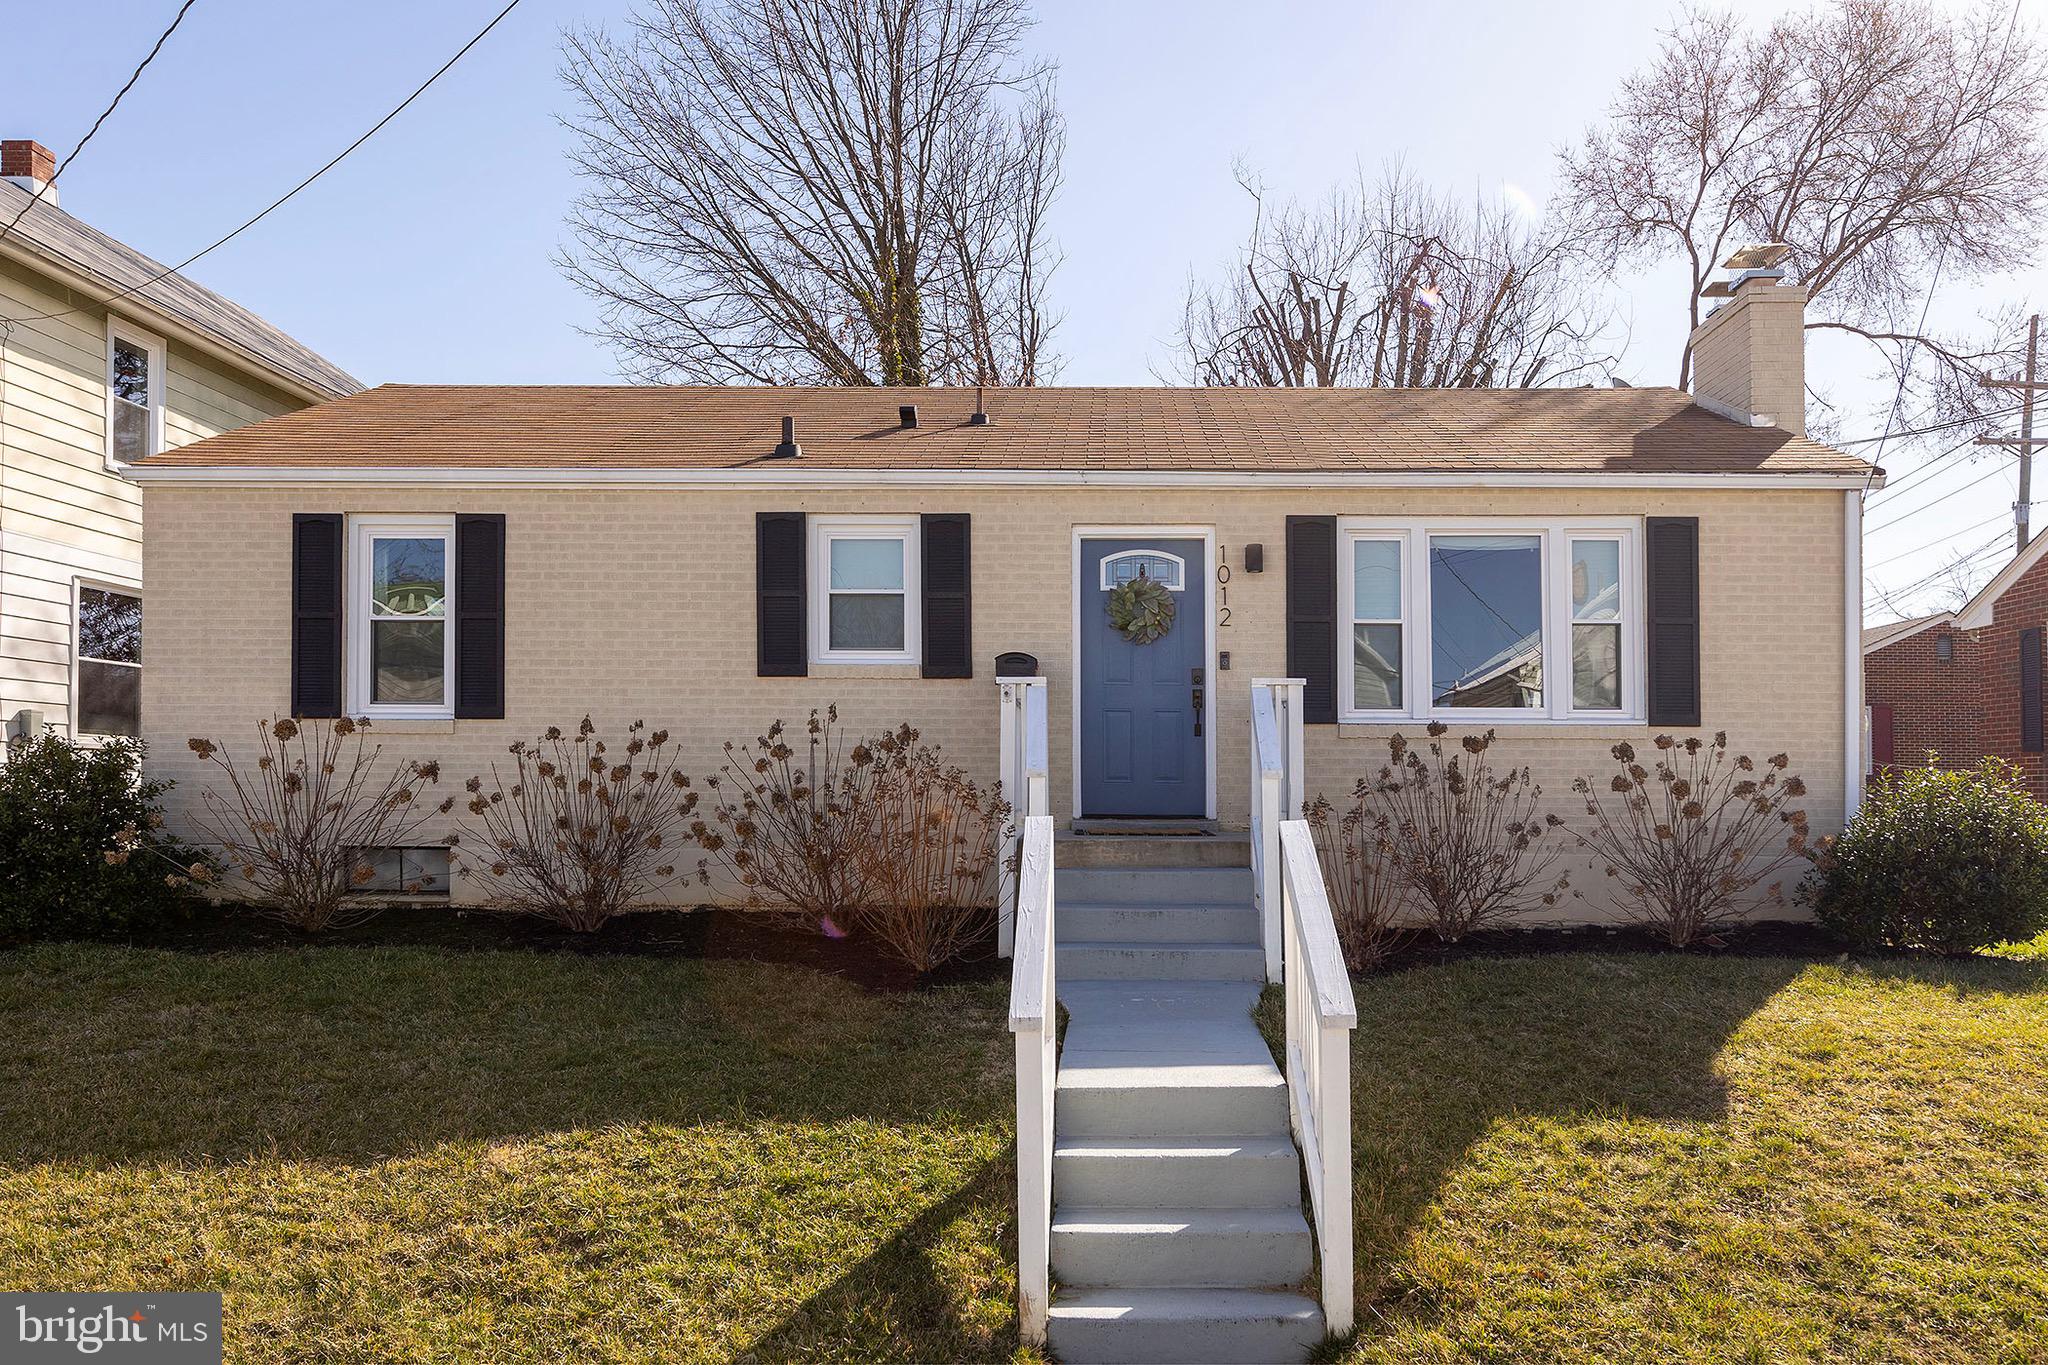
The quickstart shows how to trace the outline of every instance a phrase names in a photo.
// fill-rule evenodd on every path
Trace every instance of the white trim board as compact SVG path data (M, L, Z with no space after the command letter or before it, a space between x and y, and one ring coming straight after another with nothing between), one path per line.
M1082 543L1085 539L1199 539L1203 544L1203 580L1213 588L1216 576L1216 532L1213 525L1075 525L1072 530L1070 589L1072 605L1068 686L1070 719L1071 818L1083 817L1080 679L1081 675ZM1217 603L1212 592L1206 596L1204 643L1204 757L1206 776L1204 819L1218 818L1217 747Z
M1883 487L1884 478L1852 474L1759 474L1563 472L1330 471L1322 472L1147 470L1020 470L773 468L713 469L454 467L296 467L155 465L125 471L139 483L248 486L362 484L486 487L873 487L920 486L929 488L1062 486L1232 488L1564 488L1588 490L1651 488L1713 490L1858 489Z

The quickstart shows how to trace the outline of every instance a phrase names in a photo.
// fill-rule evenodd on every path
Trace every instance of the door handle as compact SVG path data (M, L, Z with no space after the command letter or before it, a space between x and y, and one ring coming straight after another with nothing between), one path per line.
M1193 717L1193 733L1197 738L1203 735L1204 672L1202 668L1196 667L1190 669L1191 695L1191 705Z

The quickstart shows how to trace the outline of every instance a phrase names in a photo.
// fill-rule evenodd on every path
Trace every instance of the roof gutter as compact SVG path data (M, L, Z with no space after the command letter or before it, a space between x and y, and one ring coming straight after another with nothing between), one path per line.
M122 294L119 289L110 289L105 281L62 260L25 245L13 237L0 238L0 256L30 270L49 275L68 287L87 296L95 308L132 314L138 323L146 321L150 326L221 361L268 376L265 382L294 397L315 405L349 394L332 390L281 369L240 346L210 334L184 318L161 307L138 292Z
M800 487L819 488L891 486L966 487L1387 488L1448 487L1479 488L1863 489L1867 475L1815 473L1761 474L1462 471L1367 472L1020 470L766 468L706 469L347 466L330 467L145 465L127 471L143 484L237 486L365 484L483 487Z

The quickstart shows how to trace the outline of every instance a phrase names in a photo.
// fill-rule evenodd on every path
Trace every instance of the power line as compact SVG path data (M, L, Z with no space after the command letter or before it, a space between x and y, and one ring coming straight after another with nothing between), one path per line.
M2003 465L1997 465L1976 478L1916 507L1908 509L1877 525L1866 528L1866 534L1872 534L1911 518L1919 513L1982 483L1990 478L2008 472Z
M1975 524L1947 534L1937 539L1869 564L1867 568L1876 569L1950 542L1959 536L1968 534L1984 527L2004 520L2005 513L2001 512ZM1970 557L1974 557L1994 545L2002 543L2002 535L1972 553Z
M2024 405L2016 404L2010 407L1948 420L1917 429L1889 432L1883 435L1827 442L1834 447L1840 449L1883 442L1890 439L1907 439L1982 422L1995 418L2017 414Z
M148 279L124 288L90 306L97 308L107 306L180 272L257 224L333 168L406 109L503 21L522 0L510 0L499 13L398 105L326 163L264 209L223 236L176 265L167 268ZM87 311L84 306L4 320L8 322L35 322Z
M0 238L4 238L42 198L98 131L162 49L169 38L177 29L197 0L184 0L170 24L158 38L148 53L134 69L112 100L66 157L54 169L52 174L4 227L0 227Z
M2005 536L2002 530L1989 540L1970 553L1949 562L1921 577L1898 587L1888 590L1880 589L1880 595L1889 601L1911 595L1960 570L1968 570L1986 555L2005 548Z
M1945 235L1935 261L1919 321L1900 358L1898 379L1883 435L1879 439L1871 460L1874 472L1886 441L1890 437L1910 374L1912 355L1925 331L1927 319L1945 260L1949 240ZM2008 50L2023 0L2016 0L2001 49L2000 65ZM1981 144L1984 127L1980 124L1972 139L1972 154ZM1977 59L1973 57L1971 77L1975 75Z
M1925 462L1875 494L1866 508L1867 511L1886 504L1897 494L1925 480L1963 465L1939 463L1972 443L1973 438L1967 437L1930 457Z

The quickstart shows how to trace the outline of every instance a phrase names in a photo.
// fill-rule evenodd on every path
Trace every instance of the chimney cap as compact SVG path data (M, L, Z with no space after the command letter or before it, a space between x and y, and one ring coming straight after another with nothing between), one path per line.
M1790 256L1791 248L1779 242L1746 246L1738 249L1722 262L1722 268L1737 271L1746 271L1775 268L1781 265Z

